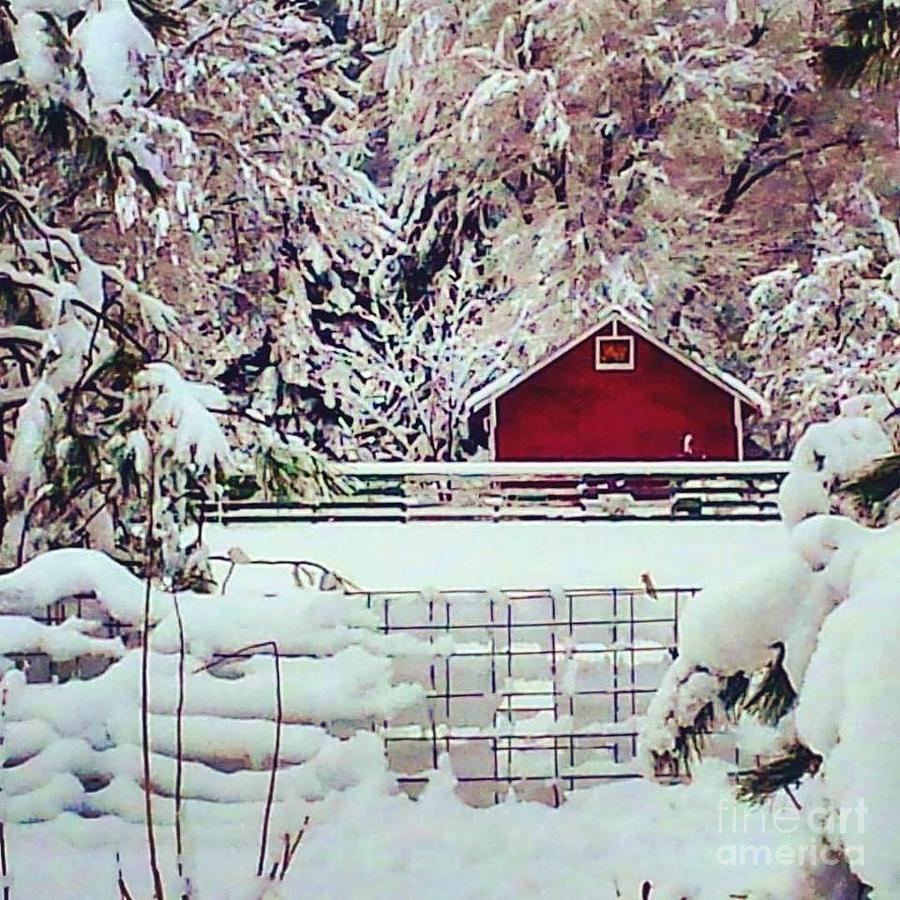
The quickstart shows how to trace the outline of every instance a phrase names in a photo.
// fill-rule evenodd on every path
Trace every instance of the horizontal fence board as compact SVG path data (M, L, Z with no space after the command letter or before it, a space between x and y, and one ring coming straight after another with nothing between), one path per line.
M202 505L208 520L228 524L280 522L389 522L595 520L650 520L711 518L737 520L773 520L778 518L777 493L789 465L782 461L726 462L674 462L653 463L341 463L333 468L346 484L346 493L294 502L265 500L207 502Z
M486 476L491 477L505 475L532 476L567 476L591 474L613 476L656 475L660 476L679 475L691 476L728 474L742 477L786 475L789 469L788 460L720 461L697 461L627 462L572 462L409 462L395 461L338 463L333 467L338 474L360 476L398 475L451 477L456 476Z

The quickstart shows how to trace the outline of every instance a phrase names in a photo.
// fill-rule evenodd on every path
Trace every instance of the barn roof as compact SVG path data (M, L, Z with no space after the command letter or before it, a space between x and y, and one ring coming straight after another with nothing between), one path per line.
M527 370L513 370L502 375L472 395L466 405L470 412L474 412L516 387L612 322L619 321L648 341L721 389L760 412L766 413L769 406L762 396L735 377L717 368L696 360L686 354L671 347L652 334L641 320L620 307L613 306L608 308L594 325L562 346Z

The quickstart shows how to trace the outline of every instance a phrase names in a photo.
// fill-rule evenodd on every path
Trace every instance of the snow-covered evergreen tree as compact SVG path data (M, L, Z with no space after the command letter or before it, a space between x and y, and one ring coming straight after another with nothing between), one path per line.
M865 395L847 400L836 420L811 426L797 443L779 501L789 534L782 553L749 566L735 579L707 588L685 609L679 651L649 709L639 745L648 771L662 777L687 773L703 754L710 731L736 722L742 715L758 718L769 730L769 748L760 766L738 775L739 793L749 801L760 801L812 777L804 803L821 806L830 825L820 837L834 849L864 844L865 853L847 860L854 873L878 895L890 896L900 879L891 837L899 801L896 756L900 727L890 701L897 672L894 650L898 635L896 587L893 579L900 542L896 525L869 527L882 513L853 481L859 474L879 465L895 449L886 429L884 395ZM850 814L862 804L867 812L864 821Z

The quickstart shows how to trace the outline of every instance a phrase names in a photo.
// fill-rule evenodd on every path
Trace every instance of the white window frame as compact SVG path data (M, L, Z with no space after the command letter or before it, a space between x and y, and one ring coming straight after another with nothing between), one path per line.
M631 335L617 335L601 335L595 337L595 371L633 371L635 367L635 350L634 337ZM602 363L600 353L601 344L613 341L619 342L627 340L629 347L629 359L627 363Z

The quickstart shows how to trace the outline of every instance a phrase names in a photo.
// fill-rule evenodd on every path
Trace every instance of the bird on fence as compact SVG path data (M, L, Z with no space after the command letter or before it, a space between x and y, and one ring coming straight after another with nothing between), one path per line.
M646 595L655 600L658 596L657 590L652 578L648 572L643 572L640 577L645 590Z
M234 564L247 564L252 562L251 557L241 548L237 546L233 546L228 551L227 555L229 560Z

